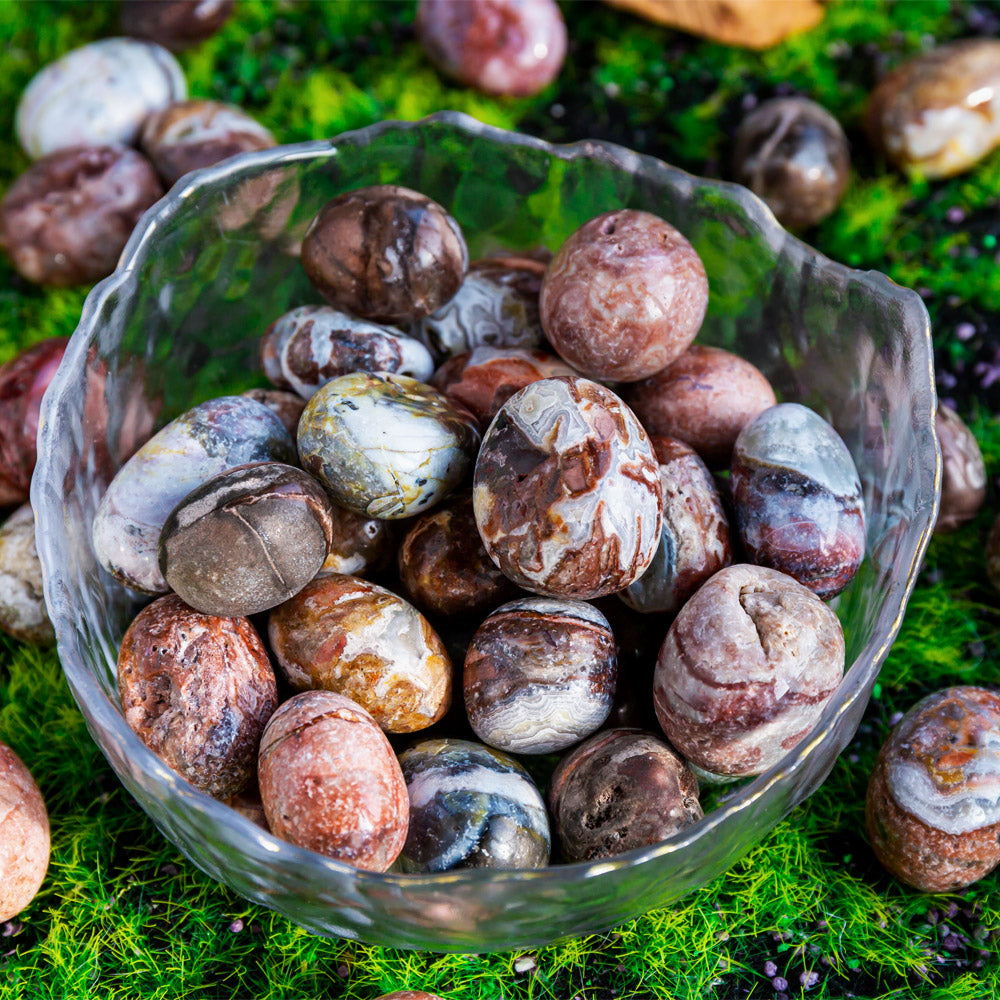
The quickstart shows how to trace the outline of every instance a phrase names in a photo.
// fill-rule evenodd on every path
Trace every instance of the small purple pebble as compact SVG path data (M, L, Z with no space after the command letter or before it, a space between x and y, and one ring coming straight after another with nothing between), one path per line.
M238 918L229 925L228 930L233 934L243 931L244 927L244 923L242 919Z
M788 982L783 976L774 976L771 981L773 988L778 992L784 992L788 987Z
M801 985L803 989L810 989L818 983L820 978L819 974L815 971L806 971L800 974L799 979Z
M777 974L777 966L774 962L769 960L764 964L764 974L769 978L774 978Z
M955 329L955 336L962 341L966 341L970 339L975 335L976 331L975 325L969 322L961 322Z

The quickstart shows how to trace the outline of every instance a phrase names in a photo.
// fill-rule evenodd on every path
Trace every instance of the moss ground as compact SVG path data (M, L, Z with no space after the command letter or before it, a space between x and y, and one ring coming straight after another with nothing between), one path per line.
M53 655L0 640L0 739L14 746L39 779L53 819L53 860L43 890L25 914L0 927L0 1000L25 997L372 997L395 988L421 988L454 998L760 997L793 996L972 1000L1000 991L1000 878L993 875L961 895L929 898L906 890L881 873L862 834L864 789L877 748L897 715L924 693L950 683L1000 683L1000 599L985 583L981 551L997 501L996 478L1000 470L1000 271L998 265L1000 152L955 180L927 185L888 173L871 155L859 128L865 97L882 70L940 40L999 31L1000 8L983 3L833 2L821 28L761 54L701 43L592 3L567 4L571 51L560 80L538 98L499 102L443 83L425 61L412 33L413 5L381 3L295 3L246 0L223 33L182 58L192 94L242 103L285 142L322 137L388 117L415 118L442 108L458 108L489 122L558 140L607 137L701 173L725 175L733 127L753 101L788 92L812 95L841 119L853 141L855 168L843 207L806 237L834 259L883 271L924 295L934 323L940 389L970 422L984 449L992 486L985 512L958 534L934 540L905 621L858 735L823 787L731 871L670 909L653 912L610 933L534 950L535 971L516 972L517 954L446 956L400 952L310 936L283 918L239 898L197 871L163 838L124 792L90 738ZM21 89L40 66L80 43L116 32L114 5L4 0L0 13L0 191L28 164L13 139L13 113ZM86 290L43 291L27 285L0 259L0 361L32 341L73 331Z

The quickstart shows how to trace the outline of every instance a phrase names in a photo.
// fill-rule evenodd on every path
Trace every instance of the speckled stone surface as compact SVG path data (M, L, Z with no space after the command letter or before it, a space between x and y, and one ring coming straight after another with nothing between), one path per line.
M663 503L657 464L650 441L629 409L609 390L584 378L558 377L535 382L518 392L501 408L485 436L476 465L473 498L478 527L488 553L505 574L525 589L545 595L588 599L620 590L632 583L650 564L659 541Z
M296 690L322 688L343 694L360 704L385 731L400 733L422 730L440 719L450 706L452 687L452 666L443 644L426 619L409 603L382 587L355 577L335 574L319 578L272 612L269 621L270 642L278 663L291 684Z
M545 340L539 313L539 296L545 268L539 261L516 259L485 259L473 263L459 289L450 301L414 326L414 332L437 357L450 357L485 346L529 349L537 347Z
M32 508L26 503L8 517L0 527L0 630L21 640L38 645L49 645L55 642L55 634L46 609L41 568L35 545L35 524Z
M385 185L358 189L339 196L324 206L311 223L303 240L301 258L304 270L316 289L334 306L359 317L392 323L416 321L436 311L456 294L468 268L468 252L458 223L439 205L416 191L397 186Z
M420 607L430 613L444 616L481 614L517 594L517 586L501 573L489 557L479 536L470 492L464 491L439 507L415 519L400 544L397 560L400 578L410 598Z
M663 516L660 542L651 564L643 574L619 595L627 605L639 612L675 614L702 583L733 560L728 519L712 475L697 454L684 443L668 437L655 436L651 438L657 458L663 497Z
M740 564L723 569L702 586L682 609L668 631L657 660L653 692L657 717L668 739L687 760L713 774L740 776L761 773L776 763L808 734L843 677L845 649L841 625L833 612L810 591L785 574L763 567Z
M427 55L441 72L463 84L495 95L530 96L545 88L559 74L567 49L567 29L555 0L422 0L418 6L416 28Z
M609 623L600 611L586 602L548 598L520 598L503 605L488 616L475 633L464 661L464 698L469 721L477 736L489 745L510 753L539 754L562 750L595 732L606 720L611 710L617 678L615 643Z
M266 462L238 466L212 477L189 493L167 517L159 539L158 556L160 569L172 590L191 606L205 614L246 616L270 609L292 597L315 577L328 556L333 529L332 505L320 484L298 468L280 463Z
M751 112L741 124L737 132L733 156L735 180L749 188L766 202L782 225L795 229L815 225L833 212L839 204L849 179L850 159L848 141L840 124L824 107L804 97L785 97L766 101Z
M321 481L338 503L359 514L386 519L405 518L429 509L462 482L471 467L480 439L475 419L433 388L405 376L359 372L338 377L322 386L311 399L298 425L298 450L303 467Z
M906 171L929 178L947 177L969 168L1000 143L1000 40L988 37L955 41L909 59L878 84L869 101L866 122L871 139L894 165Z
M865 507L860 480L849 450L833 428L815 412L797 403L784 403L766 410L743 429L734 447L730 480L738 533L749 561L788 573L823 599L830 598L846 588L864 557L866 547Z
M140 145L167 186L171 186L183 175L193 170L212 165L237 154L270 148L277 144L270 132L248 114L235 106L215 101L192 100L177 102L148 116L144 121L139 139Z
M242 395L264 405L275 413L279 417L293 439L296 437L298 423L307 401L295 393L274 389L275 390L255 388L245 391Z
M774 392L766 378L755 366L734 354L718 348L697 344L693 344L670 365L646 380L622 387L622 396L650 435L662 435L679 439L692 447L711 469L728 468L736 439L745 425L777 402Z
M549 825L542 796L523 767L506 754L467 740L439 739L420 742L400 755L400 762L406 781L410 804L410 830L399 862L406 872L438 872L461 868L538 868L547 865L550 847Z
M190 608L176 595L165 595L143 609L130 625L122 641L118 658L118 688L125 721L153 753L199 789L223 801L246 786L254 771L258 745L266 723L278 705L276 682L266 649L250 623L244 618L203 615Z
M225 23L233 12L234 0L120 0L120 21L122 33L130 37L147 39L162 45L174 52L180 51L200 42L217 32Z
M266 375L275 386L294 390L308 400L324 384L341 375L362 371L401 374L426 383L434 371L433 359L423 344L393 328L358 319L327 306L301 306L283 315L270 326L261 342L261 362Z
M103 567L128 587L152 593L169 590L158 565L158 541L167 516L190 491L211 477L229 468L255 461L295 462L295 447L279 417L266 406L244 397L228 396L207 401L186 412L158 432L117 472L101 501L93 525L93 543L96 556Z
M40 791L32 775L11 748L0 742L0 874L0 921L9 921L23 910L35 896L43 881L48 867L50 851L50 831L47 810Z
M1000 699L995 692L976 687L953 687L931 694L912 707L893 731L880 752L869 785L866 806L866 823L871 844L880 862L898 879L923 892L951 892L967 887L1000 864Z
M561 760L551 779L548 796L556 838L567 861L590 861L658 843L703 817L698 798L698 781L684 762L661 740L638 729L622 728L599 732Z
M405 841L408 822L407 790L400 766L384 734L362 707L342 695L327 691L308 691L292 697L274 713L261 739L259 758L260 791L268 824L276 836L361 869L384 872L393 864Z
M94 283L114 271L121 253L139 217L163 195L163 188L150 162L139 153L118 145L66 147L41 158L20 176L0 201L0 244L22 277L39 285L65 286Z
M939 402L936 419L936 426L942 457L942 481L940 510L935 528L936 533L946 533L956 530L975 516L985 501L987 481L984 459L975 437L955 411Z
M63 148L80 145L131 144L136 138L146 116L174 102L185 100L187 89L183 73L175 58L159 44L128 38L105 38L73 50L44 68L30 81L17 107L15 125L19 141L30 157L38 158Z
M548 267L539 298L543 331L560 356L580 373L593 379L632 382L647 378L670 364L691 344L702 323L708 302L708 283L702 261L687 239L673 226L651 213L625 208L595 217L576 230L563 244Z

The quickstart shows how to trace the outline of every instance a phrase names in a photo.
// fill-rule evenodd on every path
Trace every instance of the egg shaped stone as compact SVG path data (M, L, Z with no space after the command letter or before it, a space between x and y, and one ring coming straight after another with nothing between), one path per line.
M178 774L209 795L224 800L239 792L253 776L259 742L266 723L278 705L276 682L266 649L251 624L244 618L203 615L188 606L176 595L165 595L143 609L131 623L122 641L118 658L118 689L125 720L146 746Z
M366 576L379 573L391 564L396 554L397 538L393 522L359 515L336 504L331 504L333 529L329 553L318 575L344 574L358 576Z
M234 6L234 0L120 0L120 22L122 33L130 37L146 39L157 43L175 52L181 51L204 40L217 32L229 18Z
M941 499L935 533L941 534L953 532L976 516L986 498L986 469L982 453L973 433L953 409L939 402L936 417L936 430L942 454L942 476Z
M314 578L328 555L333 530L331 504L324 490L312 477L295 467L273 461L237 466L211 478L190 492L167 517L159 541L159 567L170 588L192 607L205 614L246 616L270 609L292 597Z
M866 825L873 849L880 862L897 878L922 892L953 892L969 886L1000 864L1000 698L996 693L976 686L947 688L922 699L905 714L880 751L869 783L866 804Z
M481 428L485 430L502 405L515 393L527 385L545 378L560 376L577 376L575 371L558 358L543 351L519 348L483 346L449 359L435 373L432 383L448 397L465 407L477 417Z
M328 575L315 580L288 601L271 611L268 636L277 661L288 680L296 690L323 688L343 694L362 706L384 730L395 733L414 732L431 725L443 716L451 703L452 667L443 643L427 621L413 606L391 592L366 580L344 575Z
M336 377L316 391L303 414L298 428L298 450L303 467L319 479L338 503L362 515L386 519L404 518L427 510L461 483L472 465L480 439L475 419L431 387L405 376L359 372Z
M479 536L470 492L463 492L433 510L416 518L399 547L398 564L400 579L411 599L429 613L443 616L472 615L483 612L514 596L518 589L497 567L488 556Z
M735 179L764 200L782 225L795 229L812 226L829 216L838 206L849 179L850 161L848 141L838 121L822 106L804 97L782 97L763 102L744 119L737 130L733 157Z
M777 762L810 732L842 679L845 657L843 631L835 614L819 598L788 575L764 567L739 564L725 568L707 581L685 604L670 627L658 656L654 677L653 695L657 717L667 738L686 760L714 775L742 776L762 773Z
M481 347L513 347L528 350L539 346L544 340L539 310L539 296L546 265L527 259L488 259L474 262L453 299L415 325L415 333L437 357L451 357Z
M262 367L274 385L293 390L309 400L320 387L338 376L355 372L375 372L404 375L425 383L434 371L433 359L424 345L396 329L352 317L328 306L303 306L292 310L275 321L265 334L261 344Z
M711 473L695 452L684 443L668 437L655 436L651 438L658 461L663 499L663 515L660 544L648 569L618 596L627 604L639 612L675 614L701 585L718 571L731 563L732 555L728 518Z
M744 426L777 402L774 391L763 374L751 363L728 351L699 344L693 344L666 368L645 380L622 387L622 396L649 434L676 438L691 446L711 469L728 468L736 439Z
M1000 143L1000 39L979 37L945 44L907 60L878 84L869 98L866 123L871 140L895 166L929 179L952 176L972 166Z
M550 847L549 825L542 796L523 767L505 754L473 742L455 739L424 740L400 754L400 760L410 802L410 828L399 860L402 871L414 873L438 872L464 868L530 869L544 867L548 862Z
M492 612L476 631L464 660L464 696L469 722L478 737L491 746L513 753L536 754L562 750L592 734L605 722L612 708L617 676L615 641L608 621L598 609L582 601L530 597L513 600Z
M173 55L159 44L127 38L105 38L74 49L36 74L25 89L16 111L15 127L19 141L30 157L37 158L70 146L99 146L111 143L130 145L135 141L146 116L186 97L187 88L182 70Z
M768 409L744 428L734 446L730 480L738 533L749 561L789 574L824 600L842 591L852 579L865 554L865 506L858 474L849 450L833 428L815 412L797 403L784 403Z
M592 379L631 382L647 378L670 364L691 344L702 323L708 303L708 284L703 264L694 248L679 230L651 213L623 208L589 220L567 239L548 266L540 297L541 320L545 334L559 355L579 372Z
M239 108L222 102L203 100L193 100L174 103L149 115L144 121L138 143L167 186L171 186L182 176L194 170L213 165L241 153L258 151L276 146L274 138L267 129Z
M458 4L452 0L420 0L417 11L417 33L429 58L441 72L467 86L495 95L530 96L542 90L557 77L567 52L567 28L555 0L467 0Z
M468 254L464 238L456 221L441 206L420 193L399 186L381 185L346 192L326 204L312 221L302 242L301 261L307 277L328 302L337 308L366 319L392 323L414 322L436 311L456 294L468 268Z
M256 388L247 390L241 394L246 397L264 405L279 417L293 439L296 439L298 423L307 401L297 394L277 389L273 390Z
M637 729L617 728L597 733L561 760L550 780L548 796L556 839L567 861L592 861L660 842L702 818L697 779L681 758L655 736Z
M15 181L0 203L0 244L22 277L39 285L66 286L96 282L113 272L123 249L141 215L162 196L163 189L151 164L139 153L121 146L74 147L61 149L37 161Z
M273 715L261 739L259 757L259 788L268 825L277 837L361 869L382 872L391 866L405 843L408 823L407 789L400 766L386 737L363 707L335 692L321 690L299 693L283 703Z
M581 377L556 377L538 381L519 391L501 408L484 437L475 470L473 498L477 524L487 552L506 575L523 588L546 596L590 599L626 588L650 565L660 538L662 502L658 465L650 440L630 410L609 389Z
M55 642L54 629L49 619L45 602L41 566L35 546L35 522L31 505L25 504L8 517L0 527L0 630L18 639L37 645L49 645Z
M67 338L55 337L28 347L0 367L0 507L26 503L37 458L36 440L42 399L60 364L68 342Z
M224 396L199 404L164 427L136 452L112 479L95 515L92 535L95 554L103 567L126 586L153 594L170 589L158 566L159 538L168 515L193 489L212 476L236 466L259 461L295 462L295 447L284 425L274 412L262 404L244 397Z
M9 921L27 907L36 895L46 875L50 854L50 827L44 799L31 773L10 747L0 742L0 871L3 875L0 885L0 921Z

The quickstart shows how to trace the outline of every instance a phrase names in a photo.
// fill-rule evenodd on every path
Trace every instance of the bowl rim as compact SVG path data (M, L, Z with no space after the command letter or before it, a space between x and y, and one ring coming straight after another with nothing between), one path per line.
M363 883L403 889L419 886L437 888L451 884L494 885L577 881L640 865L683 850L738 814L749 810L776 785L786 783L805 765L860 697L865 697L899 631L938 513L942 472L941 455L936 433L930 434L934 457L931 503L914 508L914 521L925 515L902 586L897 584L898 607L882 640L869 639L849 668L810 734L773 766L735 790L700 820L659 843L595 861L562 863L539 869L467 869L428 874L378 873L360 869L277 838L220 801L200 791L170 769L139 739L88 668L73 656L68 631L75 621L56 575L48 569L55 557L36 517L36 541L43 569L44 594L57 635L57 652L73 694L86 719L84 699L98 726L115 731L130 749L130 765L160 785L166 783L177 800L195 801L223 830L236 831L241 839L255 839L271 855L296 865L319 866ZM415 130L441 123L504 145L527 146L561 160L599 159L635 173L644 170L713 187L741 204L769 237L815 262L867 286L881 297L896 301L904 313L920 316L920 330L914 329L913 371L921 369L918 359L922 351L929 410L919 424L933 430L937 402L929 315L917 293L898 285L881 272L856 270L831 260L782 228L767 205L751 191L733 182L698 177L655 158L603 140L589 139L558 145L527 134L498 128L456 111L442 111L414 121L386 120L345 132L329 140L315 140L243 154L183 176L165 196L142 215L122 253L115 271L92 288L85 301L80 319L42 404L38 434L38 462L31 486L31 505L38 512L48 507L44 491L61 423L57 404L76 372L83 369L99 316L109 301L150 255L156 232L202 189L228 181L262 166L279 168L322 156L336 157L339 144L364 145L386 132Z

